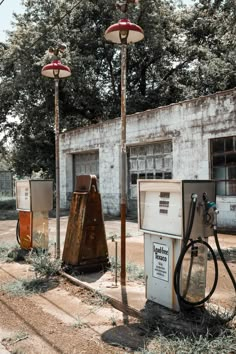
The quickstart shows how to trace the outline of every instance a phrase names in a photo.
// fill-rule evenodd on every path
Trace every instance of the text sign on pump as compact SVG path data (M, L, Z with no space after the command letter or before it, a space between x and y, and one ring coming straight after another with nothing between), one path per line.
M157 243L153 243L153 277L160 279L167 282L169 281L169 249L167 245Z

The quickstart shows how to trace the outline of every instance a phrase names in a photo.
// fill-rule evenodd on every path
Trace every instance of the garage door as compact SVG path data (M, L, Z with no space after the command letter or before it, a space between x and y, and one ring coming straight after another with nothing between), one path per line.
M99 180L99 155L98 151L94 152L84 153L74 155L74 181L76 180L75 177L79 175L87 174L92 175L90 174L95 175L97 176L97 180Z

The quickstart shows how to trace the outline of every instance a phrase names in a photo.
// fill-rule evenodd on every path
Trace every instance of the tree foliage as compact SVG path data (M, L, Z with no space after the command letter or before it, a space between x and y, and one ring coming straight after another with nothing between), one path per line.
M41 171L48 177L54 176L54 85L52 80L42 77L40 71L45 62L45 52L51 46L55 46L59 41L68 44L67 59L73 75L65 80L60 80L60 131L83 126L120 116L120 48L105 41L104 32L111 24L116 22L124 15L115 8L115 0L79 0L75 1L53 0L40 0L36 1L24 0L25 12L21 15L14 15L15 26L13 31L9 33L6 43L0 45L1 64L0 69L0 132L5 131L5 138L10 137L13 143L12 152L12 165L18 176L31 175L32 171ZM177 6L170 0L140 0L139 6L129 6L128 17L144 29L145 37L144 41L128 46L127 71L127 114L230 88L236 86L235 67L235 29L236 9L235 0L197 0L191 7Z

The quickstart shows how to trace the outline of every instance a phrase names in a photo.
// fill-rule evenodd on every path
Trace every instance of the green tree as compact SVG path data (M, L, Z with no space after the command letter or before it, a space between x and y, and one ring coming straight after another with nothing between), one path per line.
M188 46L195 54L195 58L191 66L190 72L183 76L184 81L190 89L190 94L194 96L204 95L232 88L236 86L236 64L235 60L236 52L236 2L233 0L198 0L191 9L186 12L182 22L184 27Z
M40 0L36 1L24 0L25 12L21 15L15 15L15 27L4 44L0 46L1 65L0 70L0 132L4 130L5 136L10 136L13 142L12 163L17 175L30 175L32 171L42 171L45 176L54 177L54 84L52 80L42 77L40 71L45 62L45 52L51 46L57 45L58 41L66 43L68 47L67 59L73 75L65 80L60 80L60 131L76 128L119 116L120 112L120 46L107 43L104 38L104 32L110 25L127 16L144 29L145 37L144 41L128 46L127 75L127 114L168 104L189 98L236 86L235 73L235 0L197 0L192 7L175 6L172 1L154 0L140 0L139 6L129 5L127 14L123 14L115 8L115 0L80 0L76 2L60 0ZM13 123L14 117L18 123Z

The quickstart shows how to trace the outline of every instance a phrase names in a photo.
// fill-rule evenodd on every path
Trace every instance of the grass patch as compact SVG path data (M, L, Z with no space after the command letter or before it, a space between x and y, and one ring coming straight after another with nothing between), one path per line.
M87 325L78 315L76 321L73 325L74 328L80 328L78 329L85 328L87 327Z
M34 279L30 280L20 279L13 282L7 283L1 285L0 290L1 290L13 296L29 296L35 294L43 293L50 289L54 288L58 285L58 281L54 280L55 279L41 278L37 278L39 279Z
M128 274L128 280L143 280L144 282L144 267L137 265L133 263L127 263L126 268L126 270Z
M217 354L215 353L223 354L236 353L236 331L232 329L227 330L223 330L217 337L212 337L210 333L206 333L206 335L182 337L175 335L163 336L159 331L153 334L153 338L147 344L145 349L135 353L148 354L154 354L158 353L165 354L173 354L171 353L180 354Z
M4 343L11 344L11 345L28 338L30 336L27 333L19 331L20 332L18 332L12 336L10 337L3 338L2 343Z
M31 264L36 275L36 277L48 277L46 278L52 277L58 275L61 269L62 261L59 259L53 259L47 252L43 252L42 251L35 253L31 253L28 258L28 262L31 263Z
M7 262L19 261L23 261L25 260L25 256L27 253L27 251L20 249L17 245L13 247L6 244L7 245L2 245L0 248L0 261Z
M131 262L127 262L126 267L126 271L128 279L129 280L133 281L138 280L142 280L144 283L144 267L143 267ZM114 258L113 256L109 258L110 264L110 269L114 274L116 265L115 262L115 256ZM117 261L117 272L120 272L121 266L120 258L118 258Z
M105 305L108 301L108 297L100 293L95 290L90 292L92 293L91 294L89 298L89 304L90 304L97 307L101 307Z
M215 308L198 308L178 313L173 312L168 310L164 311L163 308L151 302L147 302L142 324L143 329L146 333L145 338L145 347L138 350L135 354L183 354L236 354L236 328L234 322L227 322Z
M0 249L0 261L6 261L6 260L8 257L9 248L6 246L1 246Z

